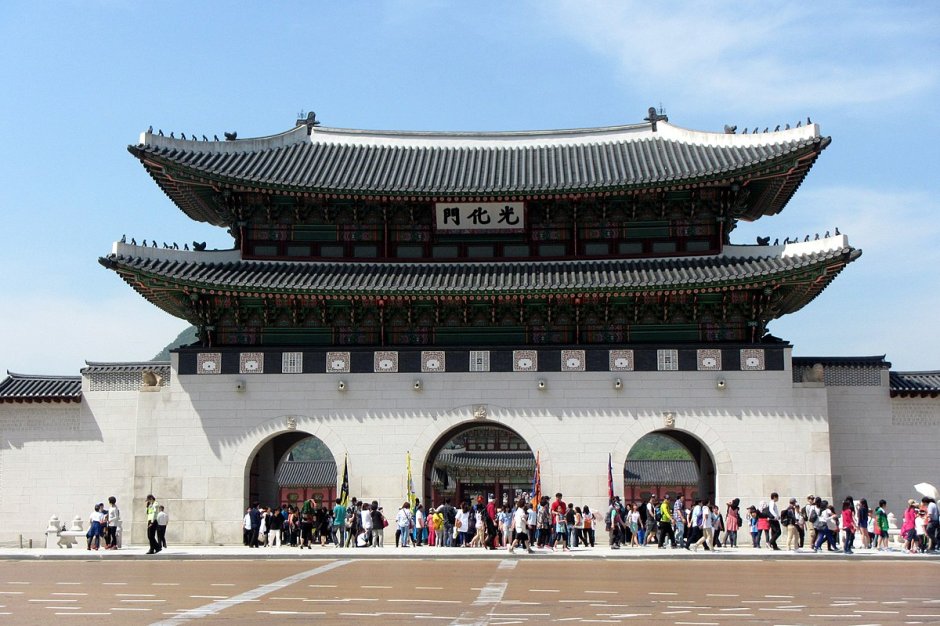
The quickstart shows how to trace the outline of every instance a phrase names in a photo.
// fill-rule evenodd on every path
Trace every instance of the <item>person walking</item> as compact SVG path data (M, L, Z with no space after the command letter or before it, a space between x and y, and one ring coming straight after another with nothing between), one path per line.
M408 542L410 534L410 530L412 525L412 519L409 502L405 501L402 506L398 511L396 515L396 524L397 528L395 538L395 546L404 548L408 546Z
M87 545L87 550L98 550L100 546L100 539L102 532L102 521L105 517L101 511L102 505L97 503L89 517L89 528L86 533Z
M671 514L671 506L669 494L665 494L662 504L658 507L659 515L658 525L659 529L658 548L663 549L665 546L665 541L668 537L672 548L676 548L676 541L673 526L673 522Z
M526 503L518 505L513 513L512 520L513 528L515 535L513 540L509 547L508 552L513 553L516 547L520 545L526 548L526 551L531 554L533 551L528 534L528 511L532 504Z
M163 505L158 505L157 522L157 538L162 549L167 547L166 538L166 532L169 519L167 514Z
M768 543L773 550L780 550L777 541L781 534L780 512L778 504L779 495L776 491L770 494L770 501L767 508L768 520L770 535Z
M842 526L845 537L844 538L843 546L845 554L853 554L854 550L854 542L856 526L855 519L855 513L853 503L850 498L846 498L842 506L841 516L842 520Z
M146 508L147 534L150 548L147 554L155 554L160 552L162 548L157 539L157 521L158 507L155 498L151 493L146 498Z

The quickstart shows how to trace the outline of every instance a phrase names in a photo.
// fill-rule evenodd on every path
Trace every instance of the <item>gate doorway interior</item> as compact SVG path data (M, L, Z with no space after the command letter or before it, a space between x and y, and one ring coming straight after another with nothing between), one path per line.
M336 467L335 460L327 447L317 438L305 432L293 431L275 436L260 447L249 464L246 486L246 508L256 502L264 506L279 506L283 504L299 505L304 499L312 498L316 501L331 501L336 494Z
M624 498L627 503L641 501L650 495L655 495L660 499L665 495L683 494L687 500L703 498L713 502L716 496L716 477L714 461L709 451L697 438L686 432L674 430L659 430L646 435L636 442L628 454L624 469Z
M535 468L535 455L523 438L511 429L500 424L490 423L485 424L471 423L456 427L442 436L426 458L424 469L424 497L426 501L438 506L448 496L453 504L465 501L474 501L480 496L485 500L492 495L498 504L509 503L521 496L530 492Z

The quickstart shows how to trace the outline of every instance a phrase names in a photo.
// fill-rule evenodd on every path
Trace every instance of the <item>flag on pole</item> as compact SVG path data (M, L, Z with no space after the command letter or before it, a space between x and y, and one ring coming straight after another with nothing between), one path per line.
M612 458L610 452L608 458L608 495L609 501L614 499L614 495L613 477L612 466Z
M344 463L344 467L339 499L340 499L342 506L347 506L349 498L349 487L348 464L348 455L345 456Z
M417 497L414 488L411 465L410 451L406 453L407 473L407 499L413 510Z
M540 452L537 452L535 467L532 483L532 487L531 491L532 495L532 504L533 508L537 507L539 502L541 499L541 487L540 464Z

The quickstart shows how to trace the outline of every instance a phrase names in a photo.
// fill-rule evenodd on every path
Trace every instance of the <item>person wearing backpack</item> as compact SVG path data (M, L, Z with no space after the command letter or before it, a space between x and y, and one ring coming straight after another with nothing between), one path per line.
M787 533L786 545L788 551L797 552L799 548L799 537L797 519L799 515L798 506L798 502L796 498L791 498L788 507L781 511L780 516L780 523Z

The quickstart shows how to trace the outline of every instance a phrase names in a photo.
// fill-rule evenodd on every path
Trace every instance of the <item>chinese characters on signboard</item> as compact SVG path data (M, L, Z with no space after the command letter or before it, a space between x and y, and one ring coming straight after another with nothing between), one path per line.
M484 202L482 203L435 203L436 223L436 230L454 233L469 233L481 231L518 232L524 231L525 225L524 202Z

